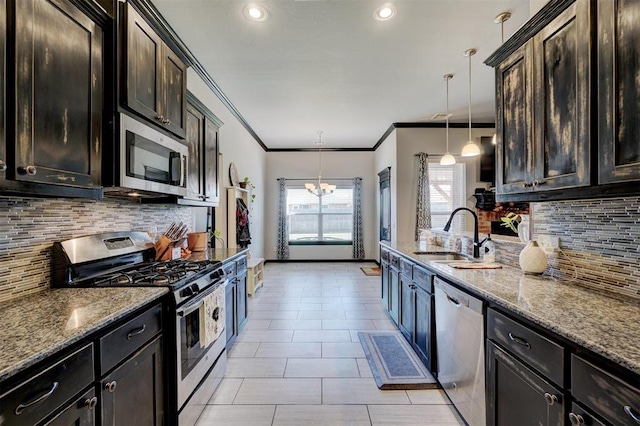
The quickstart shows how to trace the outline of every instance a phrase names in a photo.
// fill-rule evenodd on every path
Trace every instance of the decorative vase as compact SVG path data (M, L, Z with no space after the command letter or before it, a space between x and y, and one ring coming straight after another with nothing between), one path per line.
M547 262L546 253L540 248L535 240L529 242L521 252L519 256L519 263L521 268L525 274L534 275L541 275L546 270Z

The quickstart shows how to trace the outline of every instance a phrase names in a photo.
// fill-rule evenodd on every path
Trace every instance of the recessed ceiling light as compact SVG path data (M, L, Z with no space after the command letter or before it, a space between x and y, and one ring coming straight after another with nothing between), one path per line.
M391 3L387 3L376 9L373 15L374 19L378 21L383 21L391 19L396 15L396 9Z
M262 6L257 4L248 4L244 9L244 13L246 17L254 21L263 22L268 19L268 13L266 9Z

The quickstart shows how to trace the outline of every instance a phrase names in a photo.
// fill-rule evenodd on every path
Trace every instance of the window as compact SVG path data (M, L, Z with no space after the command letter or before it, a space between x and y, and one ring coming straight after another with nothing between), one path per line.
M436 163L429 163L428 167L430 188L431 225L433 229L442 229L445 225L452 211L457 207L466 206L466 189L465 164L456 164L448 166L444 166ZM464 232L466 223L466 214L458 213L452 223L451 232Z
M289 237L289 245L346 245L352 243L353 216L353 187L344 187L336 189L332 194L319 197L310 193L302 187L298 186L287 187L287 214Z

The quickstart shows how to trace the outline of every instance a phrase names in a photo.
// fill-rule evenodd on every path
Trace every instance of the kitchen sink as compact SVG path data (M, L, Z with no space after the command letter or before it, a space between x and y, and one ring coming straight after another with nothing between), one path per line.
M415 251L414 254L422 256L422 258L433 261L469 261L473 263L474 259L464 255L458 253L452 252L437 252L419 251Z

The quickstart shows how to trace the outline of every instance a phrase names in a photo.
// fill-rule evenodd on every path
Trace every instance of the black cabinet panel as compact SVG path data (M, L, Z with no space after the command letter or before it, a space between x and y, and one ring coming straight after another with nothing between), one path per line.
M97 402L98 399L95 395L95 390L93 388L74 401L70 405L54 418L45 424L45 426L67 426L71 425L78 426L91 426L97 424L96 420Z
M398 325L399 329L408 341L413 345L414 334L415 312L415 306L413 285L412 280L403 274L399 274L399 279L400 303L401 304Z
M102 425L162 425L164 416L163 398L162 349L162 338L158 337L142 349L101 381L101 389Z
M400 284L399 271L391 266L389 276L389 314L394 322L397 324L399 323L400 305Z
M247 274L246 269L243 273L238 275L236 279L236 304L237 322L237 326L238 334L240 333L246 323L248 315L247 292Z
M94 22L67 0L16 1L15 17L16 35L16 135L15 168L10 172L18 180L91 188L100 185L100 166L102 111L102 29ZM64 37L52 36L64 32Z
M226 320L225 327L227 342L227 348L228 350L232 341L237 335L237 329L235 326L236 296L236 290L235 281L229 281L226 286L225 291L225 302Z
M6 55L6 2L5 0L0 0L0 184L5 177L8 161L7 157L6 144L6 75L5 69Z
M218 203L220 197L219 192L220 184L218 181L218 160L219 154L218 127L210 118L205 118L205 134L203 154L204 179L205 191L205 197L206 201L211 202Z
M386 262L381 262L381 294L382 304L385 310L389 311L389 295L390 271L389 266Z
M189 149L189 156L187 180L187 195L185 198L200 200L204 199L204 188L202 188L201 173L201 167L202 149L204 137L204 115L189 103L187 107L186 128L186 143Z
M564 410L565 398L562 392L554 387L517 360L490 341L487 341L487 397L488 425L517 425L521 426L564 425Z
M600 172L599 183L624 182L640 179L640 96L638 96L638 82L640 78L640 24L640 2L633 0L598 0L598 97L598 128Z
M184 138L185 133L186 115L186 65L165 45L163 48L163 75L162 79L163 95L163 107L162 111L166 121L165 125L170 131Z
M433 343L435 334L432 318L434 311L434 302L433 295L427 292L418 285L415 290L415 323L414 336L415 348L425 364L430 371L435 372L436 370L434 347Z

